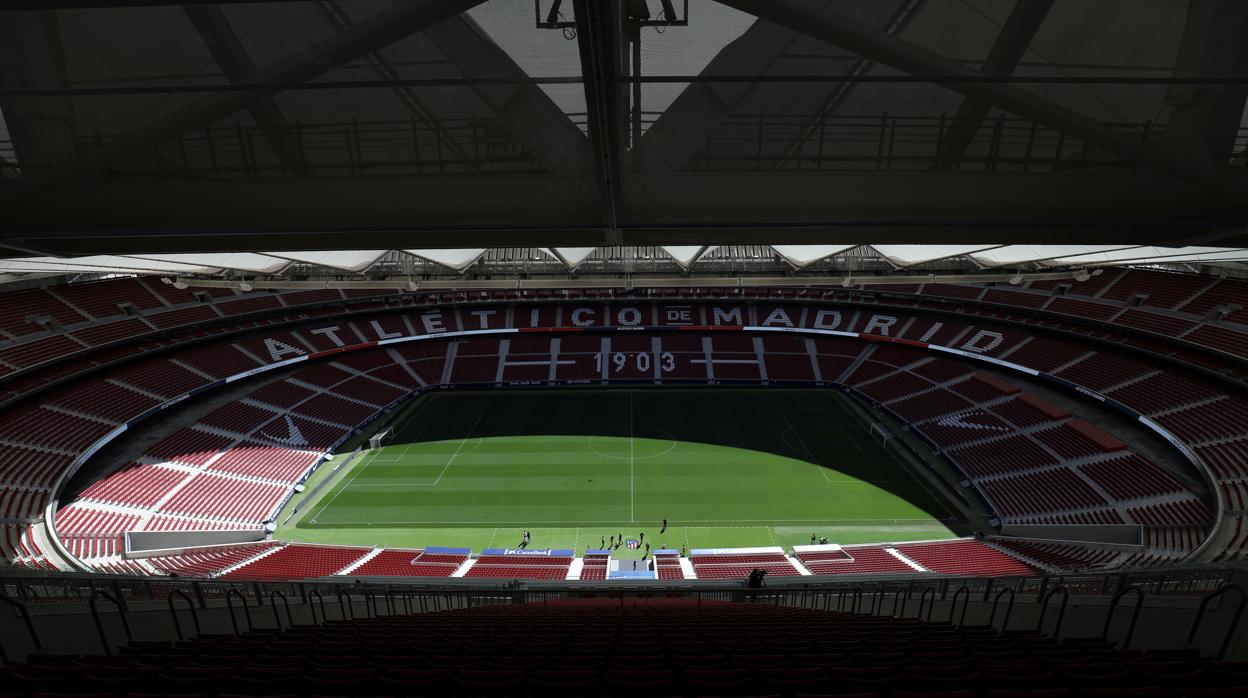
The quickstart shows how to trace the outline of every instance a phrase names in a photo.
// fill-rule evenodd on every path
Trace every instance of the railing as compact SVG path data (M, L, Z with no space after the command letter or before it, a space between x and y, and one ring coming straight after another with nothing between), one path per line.
M888 114L816 116L761 112L732 114L692 158L686 169L698 171L787 169L910 171L956 170L982 172L1111 172L1136 170L1137 164L1033 121L1003 115L983 120L962 157L951 159L939 151L949 132L960 125L949 113L936 116L902 116ZM1148 121L1101 124L1146 143L1159 144L1165 136L1165 125ZM1248 137L1248 129L1240 129L1236 151L1227 154L1226 165L1243 166L1244 150L1238 145Z
M1248 592L1231 581L1239 571L1222 567L1137 573L1004 578L873 578L779 581L764 589L747 589L737 582L603 584L585 583L529 585L485 580L448 580L435 583L399 583L391 579L349 583L333 580L234 583L205 580L117 578L101 589L97 579L79 575L6 577L0 580L0 598L13 614L0 613L0 622L22 619L37 650L43 646L34 620L42 616L90 613L105 654L134 639L131 617L169 615L169 639L186 637L175 601L181 601L190 612L196 634L204 633L203 614L216 614L216 627L241 635L266 623L279 631L309 620L312 624L515 603L541 603L588 598L618 599L621 605L651 599L679 598L704 603L754 603L965 624L974 603L973 621L1010 631L1019 606L1027 609L1035 624L1027 628L1061 636L1070 604L1080 608L1083 621L1092 608L1102 637L1109 639L1121 601L1133 595L1134 606L1121 646L1130 646L1144 607L1167 613L1167 627L1173 627L1173 611L1191 612L1186 644L1208 646L1209 655L1225 656L1248 602ZM110 638L104 619L114 614L121 622L125 639ZM0 659L8 662L13 655L6 646L19 638L7 634L0 642ZM1227 625L1201 634L1207 620L1216 613ZM1055 621L1046 624L1056 596L1060 598ZM326 595L337 601L337 613L327 613ZM1233 606L1223 604L1230 591L1237 597Z
M962 157L951 159L939 151L949 132L959 125L953 115L913 116L875 114L819 116L763 112L731 114L695 153L685 168L694 171L785 169L911 171L955 170L981 172L1132 172L1138 165L1033 121L1003 115L983 120ZM394 121L357 120L259 127L253 124L221 123L160 145L129 163L150 163L141 176L191 180L216 179L270 179L303 176L376 176L546 172L547 168L499 118L471 116L467 118ZM1166 125L1148 122L1106 122L1102 125L1160 148ZM296 172L270 146L275 133L305 155L312 172ZM1240 128L1223 164L1242 168L1248 155L1248 128ZM96 132L76 139L77 152L86 153L126 134ZM16 152L12 141L0 140L0 164L15 172ZM646 111L641 114L643 131L662 118L662 112ZM38 173L51 168L41 163L19 163L21 173ZM582 131L587 124L584 112L566 115Z

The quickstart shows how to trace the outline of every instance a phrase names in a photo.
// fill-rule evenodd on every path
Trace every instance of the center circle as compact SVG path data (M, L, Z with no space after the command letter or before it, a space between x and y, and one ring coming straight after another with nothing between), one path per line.
M610 458L626 460L635 460L657 458L670 452L676 447L677 442L671 433L661 428L620 426L610 428L590 437L588 442L589 448L600 455Z

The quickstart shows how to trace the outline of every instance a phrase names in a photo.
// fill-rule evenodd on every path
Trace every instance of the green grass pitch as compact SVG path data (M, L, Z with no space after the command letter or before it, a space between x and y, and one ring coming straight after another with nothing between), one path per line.
M674 548L809 544L812 533L842 543L949 538L961 524L864 425L837 391L711 387L694 389L616 389L510 390L434 393L423 397L394 420L395 434L387 446L366 453L319 492L316 502L297 502L300 512L276 532L279 538L315 542L396 546L515 547L526 527L533 533L533 548L597 548L602 540L620 535ZM621 546L618 556L641 556ZM666 532L660 533L662 519L670 521Z

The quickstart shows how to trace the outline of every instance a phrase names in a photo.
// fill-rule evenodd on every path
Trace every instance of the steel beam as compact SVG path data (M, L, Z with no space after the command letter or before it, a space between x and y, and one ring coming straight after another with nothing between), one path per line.
M14 150L15 162L0 163L6 171L0 175L6 179L11 175L16 176L16 167L33 169L48 168L73 160L77 157L75 142L75 115L72 98L60 96L45 96L33 98L0 99L0 104ZM52 11L0 15L0 90L6 90L67 85L66 69L57 13Z
M627 200L636 204L630 218L619 223L620 240L632 244L859 244L865 241L942 244L1180 244L1196 236L1223 231L1231 235L1216 244L1248 246L1248 196L1212 202L1203 190L1157 175L1033 175L829 172L807 170L716 175L676 174L627 179ZM61 253L135 253L359 248L361 238L380 248L440 247L450 242L461 247L577 247L603 244L597 181L581 176L484 175L455 177L253 180L136 183L126 180L83 183L5 213L6 232L0 240Z
M584 134L538 85L527 82L529 75L465 13L424 30L424 37L434 44L465 78L514 79L516 84L470 85L469 89L488 106L513 135L548 169L555 172L585 171L589 155L589 148Z
M979 98L1000 109L1037 122L1075 137L1144 166L1199 185L1221 196L1234 195L1238 188L1204 160L1197 160L1161 150L1046 99L1008 84L967 82L946 83L936 79L937 84L968 97ZM966 77L979 75L978 71L933 52L853 20L837 12L818 10L796 0L716 0L723 4L854 52L911 74Z
M1166 101L1171 108L1165 133L1165 148L1199 158L1208 158L1218 165L1228 166L1248 98L1248 85L1174 85L1167 93ZM1240 0L1190 0L1187 18L1174 73L1175 78L1228 78L1248 75L1248 4Z
M1005 77L1012 74L1054 4L1054 0L1018 0L979 71L985 75ZM948 170L960 161L991 109L992 104L983 98L967 97L963 101L950 126L938 148L937 169Z
M236 84L256 72L254 65L221 8L213 5L189 5L184 7L184 11L227 78ZM310 175L314 173L305 154L291 135L289 124L272 95L260 93L247 106L248 110L284 168L301 175Z
M643 137L643 160L645 169L657 172L681 170L733 111L755 91L757 83L733 84L719 84L691 82L651 126ZM774 61L800 36L800 32L763 22L755 22L742 35L722 49L702 71L702 76L713 76L725 73L756 74L761 81ZM829 7L835 0L819 0L819 7Z
M483 0L410 0L378 14L342 33L312 46L242 80L239 84L307 81L380 47L387 45L480 4ZM19 205L67 183L95 175L110 166L190 131L214 122L244 108L257 95L247 92L214 94L150 122L130 133L108 142L101 147L76 160L56 169L27 188L0 198L0 203L9 206Z
M618 229L622 205L624 96L619 78L622 74L622 14L619 0L574 0L576 27L587 110L592 169L598 188L604 239L598 244L619 244Z

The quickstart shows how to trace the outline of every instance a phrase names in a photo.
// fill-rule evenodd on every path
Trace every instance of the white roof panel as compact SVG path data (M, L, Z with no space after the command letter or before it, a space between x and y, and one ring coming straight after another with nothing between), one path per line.
M470 249L409 249L404 251L419 257L461 272L473 264L487 251L483 248L474 248Z
M870 245L895 266L905 267L952 257L969 255L973 253L996 248L1001 245Z
M1168 247L1139 246L1114 251L1096 252L1052 259L1044 263L1050 266L1122 264L1140 263L1144 260L1161 261L1168 260L1177 262L1181 258L1191 258L1206 254L1226 252L1236 248L1208 247Z
M662 246L662 249L670 255L683 267L687 269L695 263L705 254L714 249L714 247L702 246Z
M1089 246L1081 245L1009 245L972 253L970 257L983 266L999 266L1020 264L1076 255L1126 249L1136 246L1112 245Z
M575 269L593 254L599 248L593 247L560 247L552 250L555 256L571 269Z
M358 273L363 271L381 259L389 251L385 250L357 250L353 251L310 251L288 252L267 252L266 255Z
M157 254L132 256L133 259L153 260L203 266L261 274L277 274L291 264L289 260L253 253L196 253L194 254Z
M39 257L15 258L0 260L0 270L14 272L29 271L69 273L79 272L84 273L143 273L154 274L165 273L212 274L219 273L221 269L213 267L114 255L99 255L73 258Z
M826 258L856 247L858 245L772 245L772 249L790 264L797 268L804 267Z

